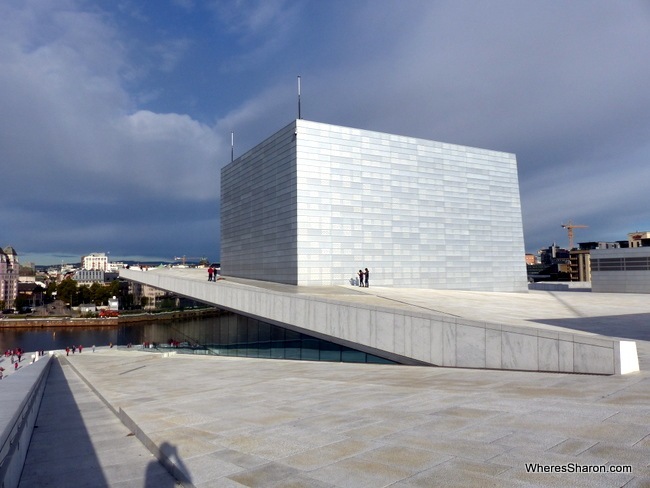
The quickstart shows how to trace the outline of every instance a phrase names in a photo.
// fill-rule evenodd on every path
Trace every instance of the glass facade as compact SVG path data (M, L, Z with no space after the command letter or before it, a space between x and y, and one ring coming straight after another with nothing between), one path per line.
M272 359L395 364L393 361L301 333L246 316L224 311L222 315L214 318L171 323L168 327L157 324L146 326L139 337L120 337L120 343L133 343L154 342L158 349L170 348L169 343L173 341L175 350L188 353ZM122 333L130 334L128 327Z

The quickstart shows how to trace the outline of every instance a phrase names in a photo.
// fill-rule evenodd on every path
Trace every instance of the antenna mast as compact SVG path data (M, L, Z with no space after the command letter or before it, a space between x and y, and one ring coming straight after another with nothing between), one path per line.
M235 161L234 160L234 133L235 132L231 131L231 162Z
M297 78L298 94L298 119L301 119L301 76L298 76Z

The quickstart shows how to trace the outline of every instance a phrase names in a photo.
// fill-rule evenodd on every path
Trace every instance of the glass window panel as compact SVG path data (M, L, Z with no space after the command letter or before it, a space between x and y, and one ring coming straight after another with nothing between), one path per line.
M367 354L367 363L384 364L396 364L395 362L388 359L383 358L369 354Z
M320 360L320 341L314 338L310 338L304 335L301 342L301 359L305 360L309 360L316 361Z
M259 358L271 358L271 343L270 341L267 341L263 342L258 342L257 347L257 353Z
M300 340L302 335L298 332L289 329L285 329L285 338L287 341L292 340Z
M276 341L269 343L271 344L270 357L276 359L283 359L284 357L284 342L282 341Z
M260 322L259 324L258 335L258 340L261 342L270 341L271 333L270 334L271 325L268 323L264 322Z
M285 329L282 328L277 326L271 325L270 332L270 337L271 341L283 341L285 338Z
M285 343L285 359L292 359L297 360L301 359L301 340L290 340L292 341L287 340Z
M341 346L330 342L321 341L320 346L320 360L325 361L341 362Z
M366 363L366 354L362 352L358 351L345 347L343 347L341 353L341 359L343 362Z
M259 342L259 326L260 322L254 319L250 319L248 323L248 336L247 340L249 344L253 344Z

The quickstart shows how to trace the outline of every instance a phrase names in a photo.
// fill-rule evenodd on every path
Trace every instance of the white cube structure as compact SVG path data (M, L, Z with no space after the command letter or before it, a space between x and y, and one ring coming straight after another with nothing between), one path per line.
M370 286L384 286L510 292L527 292L523 233L516 159L513 154L301 120L294 121L222 169L221 178L221 270L223 275L298 285L325 285L348 284L360 269L370 269Z

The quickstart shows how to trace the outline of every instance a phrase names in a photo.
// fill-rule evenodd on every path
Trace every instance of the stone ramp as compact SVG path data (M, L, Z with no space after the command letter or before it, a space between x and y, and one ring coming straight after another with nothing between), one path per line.
M153 487L160 488L180 486L158 461L95 394L70 367L65 358L58 358L53 361L18 488L49 487L99 488L106 487Z
M227 310L404 364L431 365L450 367L595 374L625 374L640 370L636 342L587 332L593 317L576 316L571 301L562 304L562 312L571 311L571 319L556 321L559 326L536 321L540 316L529 307L534 304L534 297L524 304L518 296L528 294L464 292L447 292L448 299L433 295L431 290L340 287L335 293L332 287L300 287L248 280L226 279L211 282L205 281L201 269L181 270L162 268L146 272L120 269L120 277L168 291ZM454 300L460 307L451 313L446 303Z

